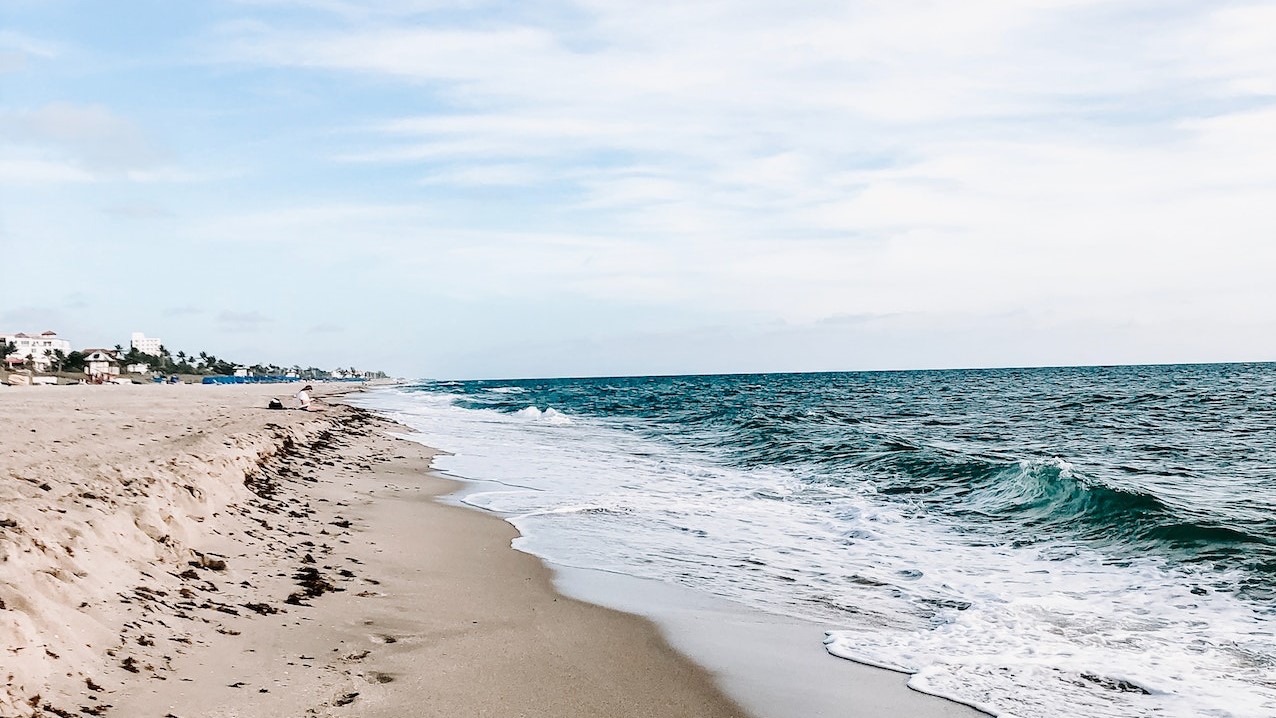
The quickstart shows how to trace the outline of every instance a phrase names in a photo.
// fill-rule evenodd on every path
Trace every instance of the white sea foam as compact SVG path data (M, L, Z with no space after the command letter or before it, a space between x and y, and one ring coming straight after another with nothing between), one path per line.
M543 411L534 406L528 406L523 409L513 413L513 416L526 420L553 425L568 425L572 423L570 418L558 411L552 408L548 408Z
M1273 623L1230 595L1209 592L1210 578L1168 568L1153 560L1114 563L1075 546L1021 548L986 539L973 541L960 527L935 521L899 502L886 502L856 480L837 485L804 483L785 471L767 467L750 470L723 467L671 445L643 438L609 420L567 418L532 406L513 414L453 407L450 396L378 391L362 400L422 432L423 442L456 453L438 458L437 466L454 475L531 488L483 492L466 497L470 503L505 514L522 531L517 546L563 564L599 568L677 583L771 611L841 623L847 630L831 632L826 648L835 655L914 672L910 686L1017 718L1060 716L1270 718L1276 714L1276 687L1271 682ZM1049 462L1062 476L1073 468L1057 459Z

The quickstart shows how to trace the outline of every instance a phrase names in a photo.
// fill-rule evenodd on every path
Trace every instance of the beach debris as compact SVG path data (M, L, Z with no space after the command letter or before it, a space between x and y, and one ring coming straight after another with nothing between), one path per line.
M222 558L217 557L212 554L207 554L191 549L192 553L196 556L196 560L189 562L190 566L216 571L224 571L227 567L227 562Z
M350 692L334 700L334 706L343 706L351 704L360 694L357 692Z
M1102 676L1092 673L1081 673L1080 677L1085 680L1110 690L1114 690L1129 693L1136 693L1144 695L1151 695L1151 692L1145 688L1127 680L1123 679Z
M310 566L302 566L293 577L304 590L307 596L317 597L327 592L345 590L336 586L322 576L318 570Z
M278 613L279 609L268 604L264 603L245 603L243 606L261 615L269 615Z
M139 673L139 668L136 659L131 656L124 658L120 666L125 670L132 673Z

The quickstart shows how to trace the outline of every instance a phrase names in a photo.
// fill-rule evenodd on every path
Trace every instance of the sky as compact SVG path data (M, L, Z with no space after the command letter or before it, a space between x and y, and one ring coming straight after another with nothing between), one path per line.
M473 378L1276 360L1276 25L1276 2L1161 0L821 0L684 2L420 0L1 0L0 5L0 332L56 330L78 347L124 345L133 330L160 337L168 347L251 363L379 369L404 377Z

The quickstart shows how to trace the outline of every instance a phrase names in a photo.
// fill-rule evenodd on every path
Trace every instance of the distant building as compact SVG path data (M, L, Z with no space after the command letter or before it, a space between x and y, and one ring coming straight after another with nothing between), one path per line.
M56 332L50 330L37 335L29 335L25 333L9 334L0 334L0 341L17 346L17 351L6 358L6 364L13 366L24 364L29 358L37 370L44 371L50 367L50 355L59 350L65 355L71 353L70 342L57 336Z
M146 354L157 357L160 356L162 343L160 338L147 337L141 332L132 332L130 346L140 352Z
M133 363L135 364L130 364L125 367L125 371L128 373L137 374L145 374L150 372L151 370L149 365L144 363Z
M83 349L82 352L85 356L85 373L91 376L112 376L120 374L120 365L114 351L109 349L95 349Z
M248 367L244 366L237 366L234 370L233 375L237 377L246 377L253 376L252 371Z

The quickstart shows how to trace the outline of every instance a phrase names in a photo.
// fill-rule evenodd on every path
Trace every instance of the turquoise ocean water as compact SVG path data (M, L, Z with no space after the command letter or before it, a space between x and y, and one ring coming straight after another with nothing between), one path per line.
M519 547L563 564L609 570L674 583L774 613L809 618L839 627L817 651L912 673L911 686L1010 716L1276 716L1276 364L430 382L371 393L362 402L417 429L426 443L455 453L440 459L440 468L463 478L497 482L466 500L507 515L523 534Z

